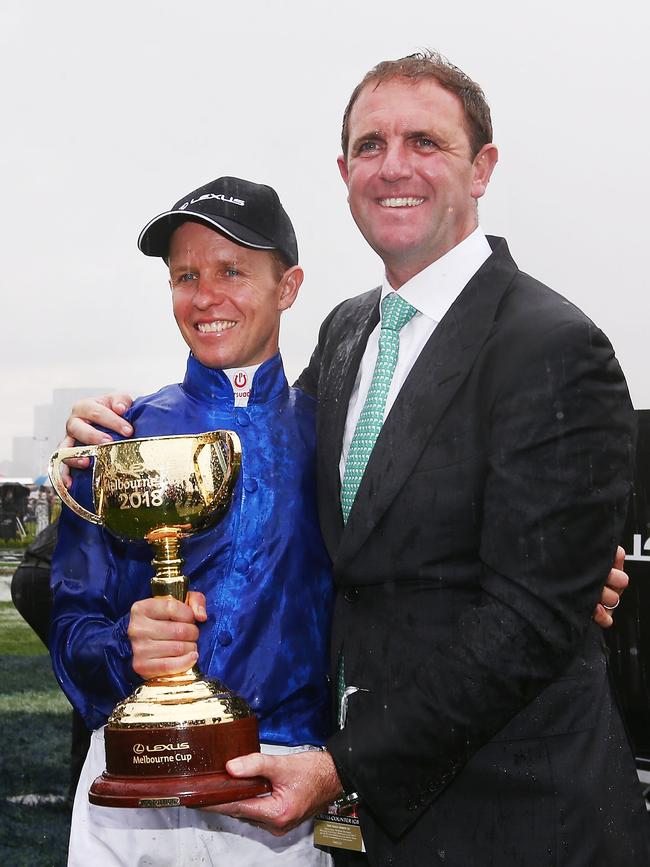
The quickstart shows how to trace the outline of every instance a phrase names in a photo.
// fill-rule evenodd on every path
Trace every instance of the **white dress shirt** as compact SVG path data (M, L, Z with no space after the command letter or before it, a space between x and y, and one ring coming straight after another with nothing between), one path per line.
M399 290L401 296L418 311L400 331L400 343L398 360L387 399L384 414L385 421L398 394L420 353L442 318L465 286L491 254L491 249L481 228L477 227L468 237L401 286ZM342 481L350 445L362 409L368 394L377 358L379 337L381 326L381 311L380 307L380 322L370 334L350 398L343 439L339 470ZM381 300L393 290L384 274L382 285Z

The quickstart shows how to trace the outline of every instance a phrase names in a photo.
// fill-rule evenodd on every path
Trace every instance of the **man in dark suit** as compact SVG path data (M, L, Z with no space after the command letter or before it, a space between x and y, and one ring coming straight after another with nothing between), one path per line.
M281 832L337 796L357 800L370 864L444 866L647 865L646 825L632 757L609 685L603 637L590 619L621 533L630 486L635 422L624 378L606 336L572 304L518 269L502 239L485 237L478 226L476 202L484 194L497 159L487 104L478 85L438 56L426 54L382 64L370 72L354 92L344 118L342 171L354 220L387 269L383 287L338 305L323 324L317 349L299 384L318 396L320 514L323 533L334 564L338 592L331 660L347 702L345 725L328 743L328 752L287 758L245 757L227 765L233 775L263 774L274 782L272 797L219 808Z

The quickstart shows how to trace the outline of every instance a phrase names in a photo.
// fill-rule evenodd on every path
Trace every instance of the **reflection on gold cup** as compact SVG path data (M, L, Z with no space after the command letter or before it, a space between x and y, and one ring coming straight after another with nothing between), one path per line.
M228 508L241 463L241 447L237 434L225 430L199 434L135 439L94 446L58 449L50 460L49 472L52 484L63 501L81 518L106 527L114 536L127 541L148 541L155 551L152 590L153 596L171 596L184 602L189 582L181 572L180 539L214 525ZM90 786L89 801L105 806L132 807L201 806L232 801L269 791L269 784L260 778L240 780L230 777L224 770L227 759L259 750L257 722L246 702L217 681L204 679L196 667L187 672L150 679L116 706L105 729L107 770ZM69 458L94 457L92 486L95 513L84 508L70 495L60 476L60 463Z

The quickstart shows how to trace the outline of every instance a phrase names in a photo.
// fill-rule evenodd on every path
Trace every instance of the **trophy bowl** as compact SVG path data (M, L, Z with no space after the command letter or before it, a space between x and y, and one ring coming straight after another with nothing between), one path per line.
M49 472L54 489L75 514L106 529L120 539L133 542L145 540L153 547L155 572L151 580L152 595L186 600L189 580L182 574L181 539L214 526L228 509L241 463L241 445L235 432L219 430L198 434L131 439L92 446L59 449L50 459ZM269 783L261 778L235 779L225 772L225 763L236 756L259 751L258 723L247 703L218 681L204 678L196 666L185 672L151 678L115 707L105 728L106 771L92 783L89 794L90 802L104 806L135 807L202 806L239 800L270 791ZM92 474L93 512L80 505L64 486L60 472L63 460L88 456L94 458Z

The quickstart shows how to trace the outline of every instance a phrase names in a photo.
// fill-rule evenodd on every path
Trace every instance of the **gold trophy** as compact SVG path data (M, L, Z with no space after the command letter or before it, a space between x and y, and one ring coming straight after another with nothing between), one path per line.
M228 508L241 463L241 446L236 433L219 430L199 434L133 439L94 446L59 449L50 459L49 472L52 484L63 501L80 517L104 527L125 542L145 540L154 548L152 595L186 600L189 579L181 573L180 539L216 524ZM226 773L225 764L230 758L260 750L257 721L247 703L218 681L204 679L196 666L183 673L152 678L138 687L132 695L117 704L105 728L106 771L91 784L89 801L103 806L134 807L202 806L239 800L270 791L269 783L261 778L235 779ZM86 509L73 499L60 478L61 461L85 456L94 458L92 485L95 513Z

